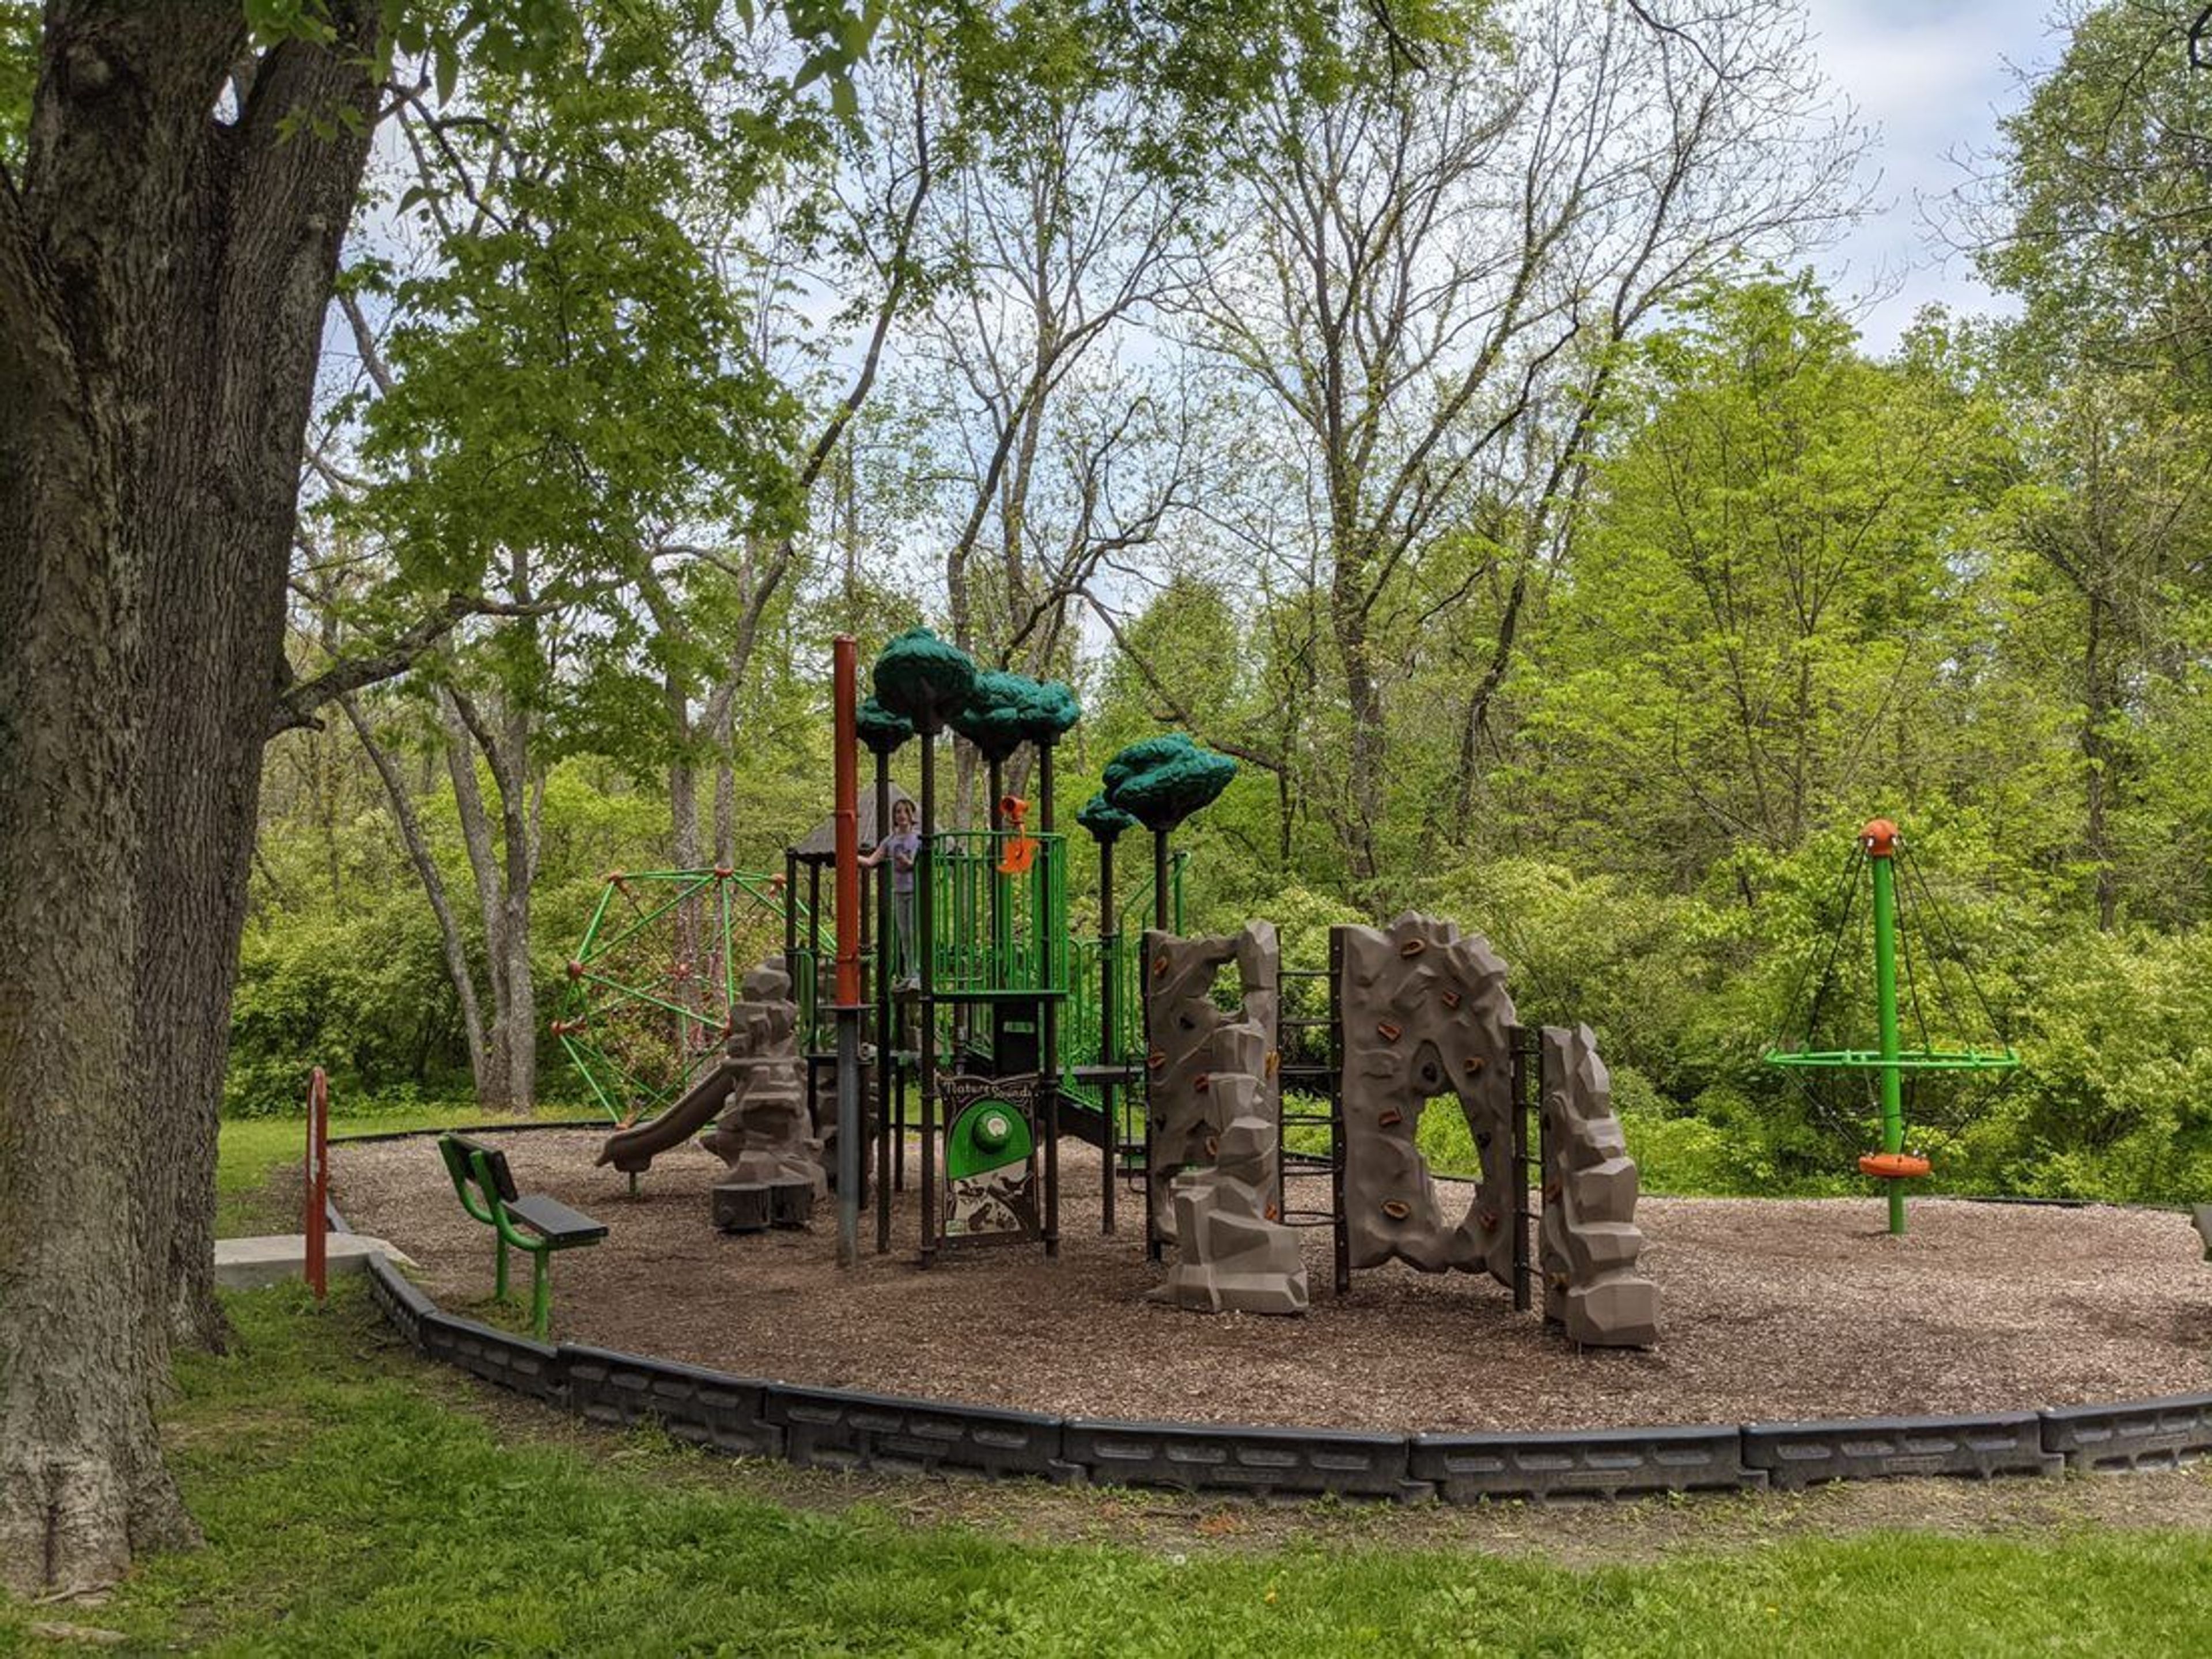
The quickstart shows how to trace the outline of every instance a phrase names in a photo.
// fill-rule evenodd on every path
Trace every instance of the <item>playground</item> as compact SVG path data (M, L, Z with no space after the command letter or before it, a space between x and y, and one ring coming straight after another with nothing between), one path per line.
M2051 1471L2061 1459L2039 1413L2182 1395L2200 1386L2211 1325L2188 1222L2168 1212L1909 1196L1931 1170L1906 1111L1918 1079L2006 1075L2020 1066L1964 957L1939 951L1943 915L1896 823L1869 820L1845 860L1832 935L1805 964L1802 1018L1763 1057L1795 1076L1839 1078L1869 1104L1862 1199L1646 1199L1593 1030L1521 1024L1502 957L1445 917L1334 927L1322 963L1290 962L1264 917L1218 935L1188 929L1176 831L1228 784L1236 764L1173 733L1127 745L1076 817L1097 857L1094 933L1075 926L1068 884L1077 844L1055 830L1054 751L1082 717L1067 687L988 671L920 628L886 646L863 702L855 643L836 646L834 811L775 872L609 872L552 1027L611 1122L501 1137L337 1147L331 1194L353 1226L399 1243L428 1301L381 1297L419 1340L425 1316L500 1318L514 1251L531 1258L532 1335L571 1348L505 1351L495 1328L466 1340L501 1381L560 1395L567 1351L592 1365L696 1366L681 1388L820 1390L835 1414L887 1396L898 1410L1020 1413L1075 1443L1083 1420L1379 1436L1633 1433L1724 1425L1717 1455L1741 1470L1729 1425L1805 1425L1837 1474L1860 1457L1839 1424L1890 1419L1900 1440L1856 1473L1920 1472L1905 1437L1960 1418L1950 1472ZM949 830L938 821L941 750L964 740L980 764L987 825ZM1669 1472L1663 1454L1621 1483L1585 1443L1583 1490L1759 1484L1766 1474ZM1418 1131L1427 1110L1464 1116L1474 1167L1432 1170ZM1441 1473L1415 1457L1411 1474L1340 1477L1311 1461L1305 1491L1428 1491ZM1149 881L1116 888L1115 845L1149 830ZM810 1455L781 1427L744 1427L733 1447ZM1003 1460L983 1439L975 1465L1045 1472L1056 1453ZM1034 763L1035 802L1004 787L1025 745ZM918 749L918 791L894 787L891 757ZM1966 1443L1984 1431L2015 1443L1996 1459ZM2172 1411L2140 1428L2172 1450ZM864 811L860 749L875 759Z
M1528 1430L1996 1411L2111 1401L2200 1389L2211 1327L2195 1237L2185 1218L2162 1212L1922 1200L1907 1241L1888 1239L1880 1206L1863 1200L1644 1200L1638 1214L1659 1244L1647 1259L1668 1306L1666 1338L1653 1350L1576 1351L1513 1309L1496 1288L1396 1268L1359 1276L1349 1297L1319 1291L1304 1319L1197 1318L1143 1298L1158 1274L1128 1238L1099 1234L1090 1148L1066 1151L1062 1255L974 1257L921 1271L908 1256L865 1255L857 1272L840 1271L827 1229L729 1238L700 1224L721 1163L701 1151L658 1164L638 1199L590 1160L603 1136L547 1129L507 1138L519 1175L611 1224L608 1243L562 1261L557 1322L564 1340L789 1382L1098 1417L1399 1430ZM356 1227L402 1241L440 1304L465 1314L484 1307L490 1283L482 1231L461 1214L425 1142L403 1140L333 1149L337 1200ZM1326 1285L1324 1243L1308 1236L1308 1273ZM894 1209L899 1224L912 1225L912 1191Z

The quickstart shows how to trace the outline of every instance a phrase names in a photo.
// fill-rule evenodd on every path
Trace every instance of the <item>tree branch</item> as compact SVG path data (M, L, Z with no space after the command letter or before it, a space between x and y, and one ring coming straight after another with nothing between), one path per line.
M324 729L315 711L331 702L404 673L463 620L474 616L522 617L547 614L554 607L549 601L518 605L459 593L450 594L441 608L419 620L380 648L366 654L341 659L310 679L286 684L276 696L270 737L299 728ZM288 664L280 678L289 677Z

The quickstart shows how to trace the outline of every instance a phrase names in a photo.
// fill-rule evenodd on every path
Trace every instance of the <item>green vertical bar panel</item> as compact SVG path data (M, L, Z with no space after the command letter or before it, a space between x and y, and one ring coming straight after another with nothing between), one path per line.
M1873 890L1877 1004L1881 1060L1880 1070L1883 1150L1895 1154L1904 1151L1901 1054L1897 974L1897 944L1893 840L1869 836ZM1888 1231L1894 1236L1906 1232L1905 1193L1901 1181L1887 1179Z

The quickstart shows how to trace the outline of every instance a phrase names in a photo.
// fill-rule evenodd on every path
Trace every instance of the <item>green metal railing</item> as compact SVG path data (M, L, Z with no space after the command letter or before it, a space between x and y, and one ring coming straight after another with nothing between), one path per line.
M1148 874L1139 887L1119 901L1114 937L1110 945L1091 937L1071 941L1071 964L1061 1048L1064 1065L1139 1064L1143 1057L1142 982L1139 944L1143 932L1153 924L1153 884ZM1170 910L1172 927L1180 933L1184 923L1183 874L1188 854L1174 853L1170 866ZM1114 975L1114 1030L1102 1043L1101 1004L1103 962L1110 959Z
M940 995L1021 994L1067 990L1070 968L1064 836L1005 830L939 831L932 839L928 862L933 938L928 941L933 988ZM1020 856L1028 843L1027 869L1008 869Z

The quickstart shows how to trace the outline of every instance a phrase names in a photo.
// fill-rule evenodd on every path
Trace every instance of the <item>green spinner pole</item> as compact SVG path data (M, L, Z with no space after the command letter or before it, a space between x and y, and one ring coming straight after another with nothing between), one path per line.
M1871 838L1869 851L1872 872L1877 1001L1880 1031L1881 1083L1883 1150L1892 1155L1904 1151L1901 1054L1897 975L1897 945L1893 838ZM1907 1231L1905 1194L1902 1181L1887 1180L1888 1232L1901 1236Z

